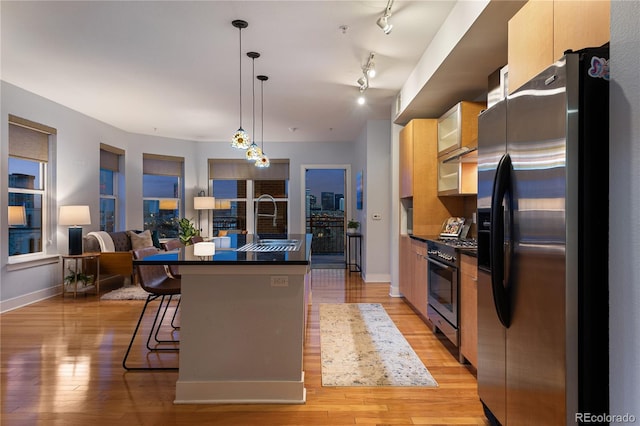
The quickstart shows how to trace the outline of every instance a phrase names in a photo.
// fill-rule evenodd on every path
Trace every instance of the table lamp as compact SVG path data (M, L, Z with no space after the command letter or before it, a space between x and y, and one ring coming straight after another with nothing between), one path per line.
M59 213L59 225L69 226L69 255L77 255L82 254L83 249L82 238L82 228L78 225L91 225L90 212L89 206L83 205L70 205L68 206L61 206Z
M200 191L198 196L194 197L194 209L198 211L198 227L201 233L202 232L201 223L201 210L212 210L216 208L216 201L214 197L206 196L204 191Z

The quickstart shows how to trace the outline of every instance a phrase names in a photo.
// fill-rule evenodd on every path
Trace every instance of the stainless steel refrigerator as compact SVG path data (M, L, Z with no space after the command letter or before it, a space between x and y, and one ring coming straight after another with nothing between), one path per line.
M502 101L483 112L479 117L478 160L478 392L488 418L496 425L550 425L579 424L588 416L608 413L608 136L609 51L606 46L567 54L560 60Z

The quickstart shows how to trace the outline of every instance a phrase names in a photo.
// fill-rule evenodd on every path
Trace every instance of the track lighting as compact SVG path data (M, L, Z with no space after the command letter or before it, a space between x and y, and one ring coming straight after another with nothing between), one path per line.
M385 10L383 15L376 21L377 25L382 29L384 33L388 35L393 29L393 25L388 22L388 20L391 16L391 8L393 4L394 0L388 0L387 6Z
M375 63L374 61L375 53L371 52L368 59L366 64L363 68L363 72L365 73L368 78L374 78L376 74Z
M357 100L358 105L364 105L366 100L364 94L368 87L368 81L366 77L366 73L358 80L360 95Z
M368 79L366 74L363 74L357 81L360 91L363 91L367 89L369 85L368 83Z

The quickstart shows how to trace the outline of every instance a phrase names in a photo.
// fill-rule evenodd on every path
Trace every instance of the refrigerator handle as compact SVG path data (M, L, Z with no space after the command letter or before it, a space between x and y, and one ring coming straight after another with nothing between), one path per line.
M491 262L491 280L494 303L499 320L507 329L510 325L510 310L508 294L508 286L504 284L505 274L505 254L504 243L505 231L503 201L506 195L511 192L511 178L512 164L509 154L505 154L501 159L497 167L492 191L490 224L490 244L489 251ZM512 209L508 205L507 212L511 215ZM508 201L512 198L509 196ZM509 223L513 223L510 219Z

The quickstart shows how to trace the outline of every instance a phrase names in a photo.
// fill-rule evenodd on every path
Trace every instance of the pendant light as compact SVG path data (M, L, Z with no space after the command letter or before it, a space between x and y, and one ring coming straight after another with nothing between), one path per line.
M238 129L233 136L231 145L235 148L240 149L245 149L249 148L249 138L248 136L242 127L242 42L241 44L242 38L241 33L242 29L248 27L248 23L243 20L235 20L231 22L234 27L239 29L239 33L240 47L239 52L240 52L239 83L239 87L240 121L240 125Z
M255 166L261 168L266 168L270 166L270 161L264 152L264 95L263 86L265 81L268 80L268 76L260 75L256 78L261 81L261 136L262 152L260 158L255 162Z
M254 137L246 153L246 159L250 161L255 161L261 158L262 154L261 148L256 144L255 139L256 132L255 131L255 123L256 119L255 114L255 59L260 57L260 54L256 52L248 52L246 55L252 59L252 96L253 102L252 106L253 110L252 133Z

